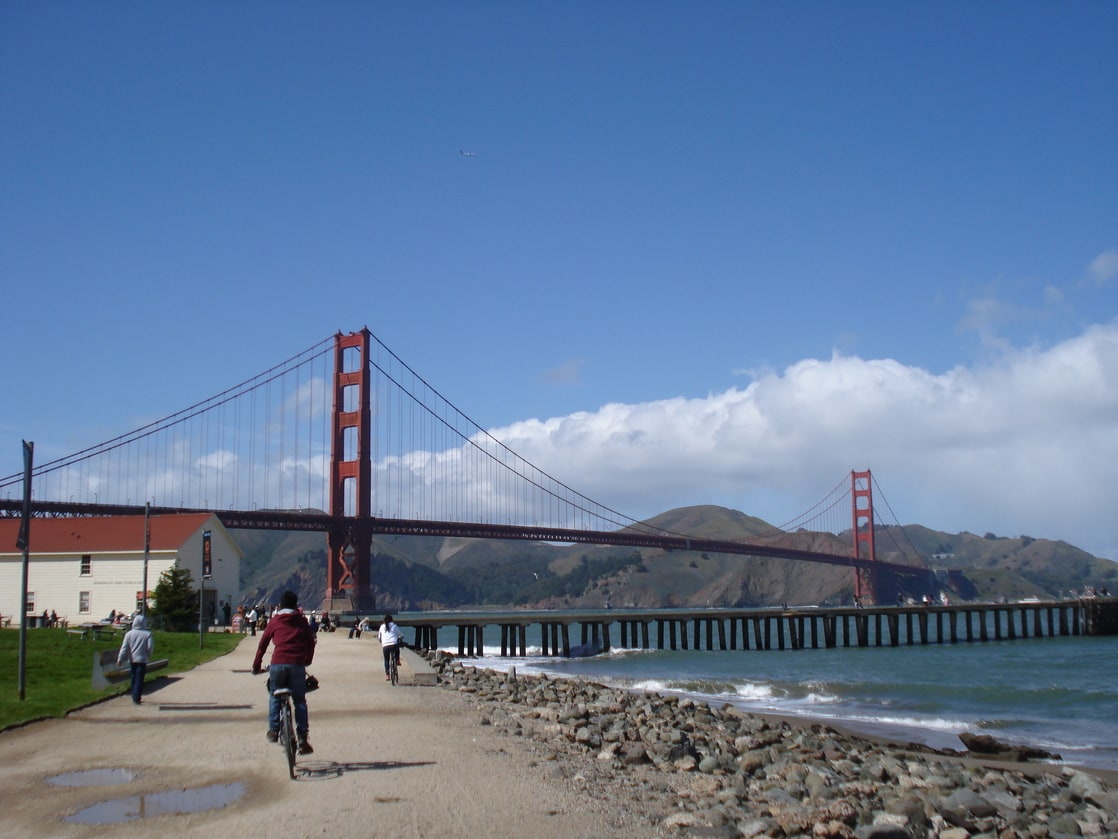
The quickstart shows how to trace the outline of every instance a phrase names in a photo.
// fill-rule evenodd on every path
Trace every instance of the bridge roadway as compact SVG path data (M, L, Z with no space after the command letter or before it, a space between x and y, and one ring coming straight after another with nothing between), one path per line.
M367 525L374 534L456 537L622 546L640 548L656 548L668 551L693 551L796 560L888 572L906 576L924 576L930 573L927 567L877 561L845 555L811 551L782 546L689 537L650 529L646 533L631 527L609 532L562 528L371 517L332 516L320 511L300 510L261 510L247 511L160 507L151 506L149 514L213 513L226 528L325 532ZM144 515L145 506L33 501L32 515L38 517L59 517ZM0 515L20 515L21 502L0 499Z
M1098 599L853 608L729 609L632 609L550 612L439 613L430 615L397 615L398 624L414 633L414 646L423 649L439 649L439 630L456 629L458 656L483 656L486 627L499 628L501 657L528 656L528 628L538 624L540 655L572 657L615 649L728 650L757 650L883 646L1012 640L1043 637L1118 634L1118 597ZM572 644L571 627L579 627L579 643Z

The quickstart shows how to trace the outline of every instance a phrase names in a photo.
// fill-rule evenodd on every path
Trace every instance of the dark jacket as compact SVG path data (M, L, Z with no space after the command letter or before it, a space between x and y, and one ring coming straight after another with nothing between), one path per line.
M277 612L269 622L259 642L253 664L254 673L261 670L263 657L270 643L274 645L270 664L288 664L309 666L312 662L316 643L316 638L304 616L297 611L284 609Z

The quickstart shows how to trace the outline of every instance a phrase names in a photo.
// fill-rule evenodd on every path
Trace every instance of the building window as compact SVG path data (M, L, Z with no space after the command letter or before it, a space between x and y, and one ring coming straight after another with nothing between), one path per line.
M90 613L90 591L81 591L79 594L79 613Z
M84 555L81 557L80 576L91 576L91 555Z
M29 591L26 596L25 613L29 614L33 614L36 612L35 605L35 593Z

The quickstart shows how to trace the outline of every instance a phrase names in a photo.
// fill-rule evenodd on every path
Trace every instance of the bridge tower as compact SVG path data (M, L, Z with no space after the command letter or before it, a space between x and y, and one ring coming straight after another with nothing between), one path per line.
M867 558L872 562L876 561L874 534L874 518L872 496L872 477L870 471L851 471L853 534L853 557L858 558ZM870 568L855 568L855 596L860 604L867 605L874 603L876 598L876 576ZM862 544L867 545L868 555L863 557Z
M334 392L332 420L330 479L330 513L335 523L328 535L329 551L324 609L329 612L372 611L375 605L371 577L372 532L371 509L371 411L370 330L366 329L345 335L338 332L335 337Z

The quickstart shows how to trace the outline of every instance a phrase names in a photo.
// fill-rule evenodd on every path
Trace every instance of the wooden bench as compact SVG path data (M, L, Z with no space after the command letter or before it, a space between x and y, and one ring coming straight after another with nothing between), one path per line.
M117 665L118 650L106 650L93 653L93 663L92 684L94 689L101 690L131 680L131 670L129 666L121 667ZM148 661L147 674L167 667L169 660L165 659Z
M0 626L7 628L11 627L12 616L0 616Z
M79 628L65 630L71 638L79 638L84 640L89 637L88 630Z

